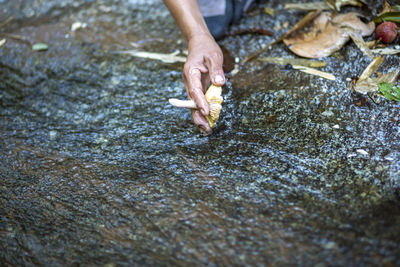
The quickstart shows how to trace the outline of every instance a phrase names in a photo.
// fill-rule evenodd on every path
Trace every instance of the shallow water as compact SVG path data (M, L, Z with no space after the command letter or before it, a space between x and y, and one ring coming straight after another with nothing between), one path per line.
M163 53L184 49L183 40L167 10L160 1L28 1L0 1L2 22L12 14L13 20L1 28L0 32L17 35L19 39L7 37L7 43L0 48L0 246L0 260L7 265L213 265L400 265L400 146L399 103L384 101L377 104L367 97L353 94L348 88L347 78L360 74L370 61L350 43L335 56L326 59L329 65L324 70L337 75L337 82L327 81L278 66L255 61L243 67L236 76L228 75L228 84L223 90L225 101L222 116L212 136L203 138L192 123L189 112L170 107L166 99L173 97L184 98L180 64L167 64L113 53L134 48ZM275 20L262 13L262 3L232 29L261 26L271 29L289 19L292 26L304 13L282 10L282 1L270 1L268 5L280 10ZM246 35L226 38L220 42L241 60L274 38L265 36ZM278 45L263 55L292 56L283 45ZM397 56L389 56L381 71L386 72L400 64ZM33 52L30 46L38 41L49 44L48 52ZM72 33L71 24L78 20L87 26ZM277 37L286 30L282 28L274 31Z

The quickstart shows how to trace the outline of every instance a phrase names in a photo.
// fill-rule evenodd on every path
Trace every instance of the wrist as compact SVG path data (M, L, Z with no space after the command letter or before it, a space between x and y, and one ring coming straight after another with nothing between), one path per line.
M210 32L197 32L187 36L188 37L186 40L188 48L189 49L193 46L199 46L210 45L210 42L217 44Z

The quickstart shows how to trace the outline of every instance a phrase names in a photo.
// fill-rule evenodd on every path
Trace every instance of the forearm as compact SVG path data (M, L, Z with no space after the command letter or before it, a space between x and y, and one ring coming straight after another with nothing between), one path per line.
M195 36L202 35L207 35L211 36L200 10L197 0L164 0L165 5L167 6L175 20L182 33L184 38L187 43Z

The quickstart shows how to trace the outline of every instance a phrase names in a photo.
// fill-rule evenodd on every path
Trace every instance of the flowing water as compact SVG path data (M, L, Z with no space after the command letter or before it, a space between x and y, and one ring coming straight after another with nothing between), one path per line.
M168 53L186 48L181 36L162 1L60 0L0 0L0 17L3 22L12 15L12 20L0 27L0 39L8 40L0 49L0 262L7 266L25 265L63 266L94 265L108 266L157 265L165 266L286 265L328 266L371 265L395 266L400 264L400 126L399 103L384 100L377 104L368 97L351 93L348 78L360 74L370 61L351 43L327 60L329 66L323 69L337 76L334 82L257 60L245 65L237 75L228 74L228 83L223 89L224 101L222 114L212 135L204 138L193 125L188 111L171 107L167 101L169 97L185 98L185 90L181 81L181 64L169 64L114 53L132 49ZM273 30L276 37L288 30L282 26L287 21L292 25L304 16L303 12L283 10L284 0L258 4L234 29L261 27ZM229 36L220 42L235 56L242 59L271 41L273 37L253 35ZM292 57L291 53L280 43L262 55ZM380 71L386 73L399 65L399 56L388 56ZM262 12L265 4L278 10L274 19ZM369 18L379 10L379 3L362 10ZM48 51L32 51L34 43L48 43ZM80 21L83 27L73 32L70 26Z

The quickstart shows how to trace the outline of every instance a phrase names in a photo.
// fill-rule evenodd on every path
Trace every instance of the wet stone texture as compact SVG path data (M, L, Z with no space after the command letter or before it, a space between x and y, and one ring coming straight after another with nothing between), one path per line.
M189 112L171 107L166 100L171 97L184 98L180 64L168 64L116 54L115 51L137 49L165 53L184 48L184 43L172 19L160 0L146 1L76 0L72 1L4 0L0 2L1 22L12 16L12 20L0 28L1 37L8 40L0 49L0 262L5 266L61 265L139 266L246 265L367 266L372 265L395 266L400 264L400 127L399 104L384 100L377 104L368 97L351 93L347 79L360 74L370 61L351 42L333 56L325 59L329 65L322 70L335 74L338 79L334 82L256 60L244 66L236 76L229 75L223 91L225 99L223 113L212 136L203 138L192 123ZM272 29L277 37L286 31L285 21L292 25L304 16L304 12L283 10L284 0L260 3L232 30L253 27ZM253 35L228 36L219 42L241 60L271 41L273 37ZM260 55L294 57L282 43ZM388 56L380 71L384 73L399 66L399 56ZM378 1L370 1L370 7L361 10L369 19L381 8ZM49 50L41 52L32 51L31 46L37 42L48 43ZM277 9L275 19L262 12L265 5ZM72 33L71 24L81 22L86 26Z

